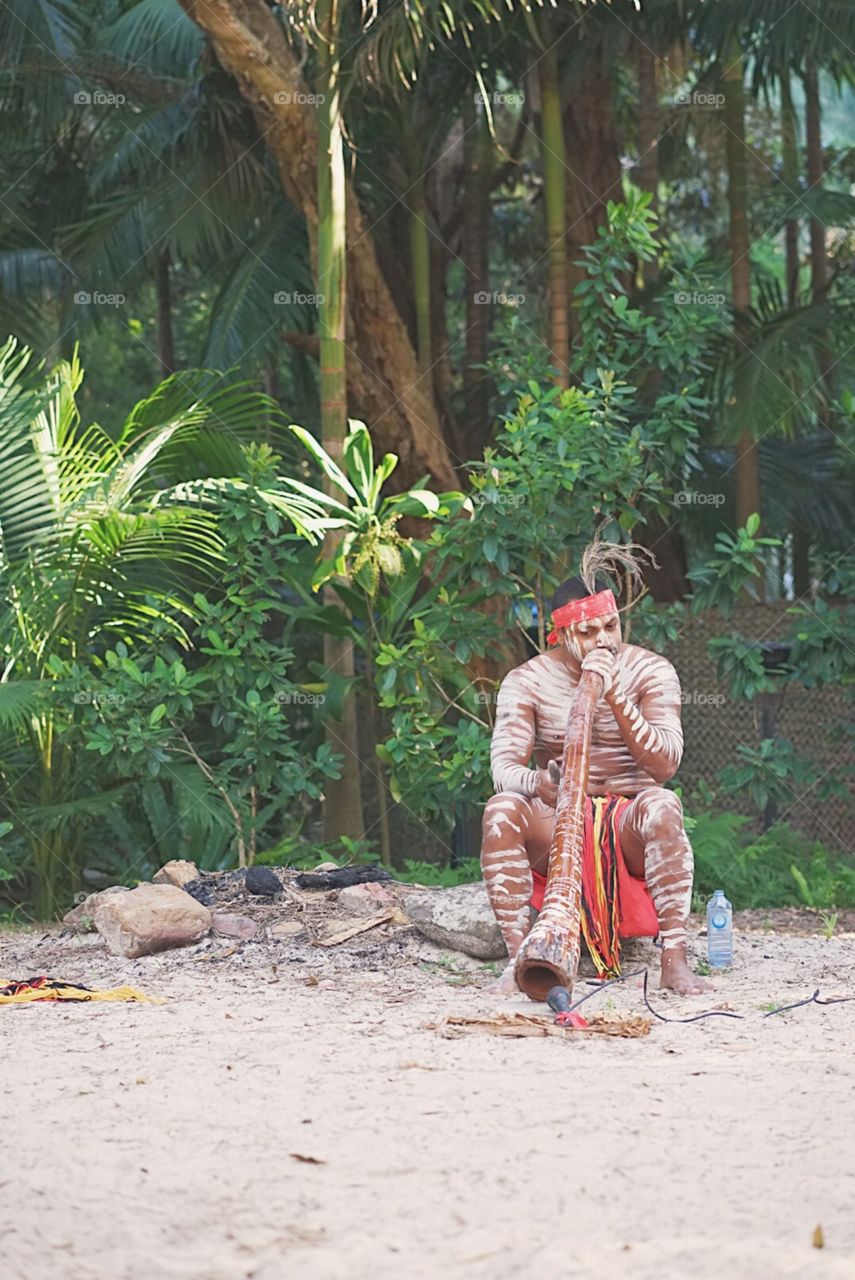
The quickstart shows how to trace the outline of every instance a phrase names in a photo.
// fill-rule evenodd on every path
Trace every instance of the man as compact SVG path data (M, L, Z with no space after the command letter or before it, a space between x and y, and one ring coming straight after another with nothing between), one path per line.
M553 595L551 649L513 669L500 686L491 757L495 794L485 805L481 867L511 961L494 989L509 994L516 990L513 974L515 956L530 926L533 880L541 895L547 868L568 711L582 672L592 670L603 677L603 693L593 722L588 787L588 834L595 826L600 844L611 830L612 894L598 922L592 917L593 904L586 899L583 920L586 941L607 927L606 917L628 910L637 923L621 921L621 936L658 932L662 943L660 985L682 995L702 993L711 985L690 970L686 953L686 927L693 881L693 854L683 823L680 799L663 785L675 774L683 750L679 680L670 662L653 652L624 642L614 594L583 567L583 577L564 582ZM617 922L611 953L604 947L602 955L618 955ZM592 852L586 837L586 858L601 857L599 846ZM605 960L598 967L602 973L615 968ZM608 563L608 556L601 553L594 563Z

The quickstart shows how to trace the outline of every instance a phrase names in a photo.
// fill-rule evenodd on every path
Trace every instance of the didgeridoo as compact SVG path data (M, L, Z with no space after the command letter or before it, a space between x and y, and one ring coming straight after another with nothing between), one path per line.
M514 972L517 986L533 1000L544 1001L551 988L558 985L572 991L578 965L581 941L580 929L584 824L592 728L596 706L602 694L603 678L597 672L585 671L581 676L568 718L543 905L537 920L518 951Z

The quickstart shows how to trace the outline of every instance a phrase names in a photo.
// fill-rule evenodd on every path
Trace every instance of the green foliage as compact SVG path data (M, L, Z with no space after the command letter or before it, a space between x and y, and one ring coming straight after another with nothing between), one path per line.
M404 868L399 877L406 882L430 886L453 887L458 885L480 881L482 877L479 860L474 858L464 860L456 866L439 866L435 864L407 859L404 863Z
M719 771L719 782L730 792L737 791L745 795L757 810L762 811L769 805L784 805L795 800L798 789L808 788L819 803L832 796L848 798L849 792L843 783L795 752L791 743L784 739L762 739L757 749L741 743L736 746L736 762Z
M850 860L835 854L784 823L777 823L773 830L753 839L747 832L750 820L742 815L727 812L701 813L685 818L695 857L694 909L703 911L707 899L716 888L723 887L736 910L767 907L773 908L802 904L822 909L855 907L855 869Z
M777 538L757 537L760 524L760 517L755 513L749 517L744 528L739 529L735 535L725 531L718 534L715 541L715 554L706 564L691 571L688 576L696 585L692 600L693 608L698 611L708 608L716 608L729 615L741 594L747 592L756 597L756 579L762 563L761 548L781 545Z

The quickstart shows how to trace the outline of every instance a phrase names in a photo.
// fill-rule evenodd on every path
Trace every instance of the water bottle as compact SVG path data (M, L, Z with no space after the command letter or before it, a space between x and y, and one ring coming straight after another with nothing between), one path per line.
M732 905L726 898L722 889L716 889L707 906L707 951L710 968L722 969L731 965L733 954L732 921Z

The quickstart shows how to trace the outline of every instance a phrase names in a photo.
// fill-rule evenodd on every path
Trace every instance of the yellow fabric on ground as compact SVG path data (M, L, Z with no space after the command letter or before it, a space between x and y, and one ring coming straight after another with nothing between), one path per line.
M26 980L10 980L0 978L0 1005L18 1004L39 1001L71 1001L78 1002L101 1001L126 1001L156 1003L166 1003L162 998L152 997L130 986L122 986L105 990L94 990L78 985L44 977L39 977Z

